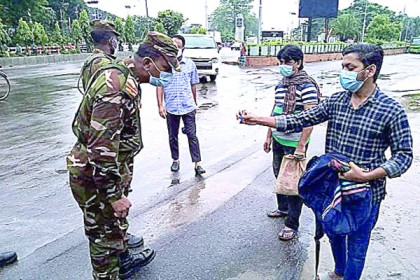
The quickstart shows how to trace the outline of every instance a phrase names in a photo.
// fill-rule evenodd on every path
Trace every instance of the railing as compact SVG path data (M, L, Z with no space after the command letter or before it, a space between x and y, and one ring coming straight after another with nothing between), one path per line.
M347 45L342 43L336 44L312 44L308 45L302 44L295 44L302 50L304 54L320 54L337 53L341 53ZM282 48L288 44L280 44L278 45L265 45L249 46L247 50L247 56L259 56L272 57L277 55L278 51ZM387 43L382 45L382 49L395 49L406 48L406 46L399 44L391 43Z
M37 46L36 52L32 47L33 46L28 46L26 47L21 47L21 54L23 57L25 53L30 55L34 55L35 51L37 55L42 55L59 54L64 50L74 50L76 46L62 46L64 47L58 46ZM16 51L16 47L9 47L8 50L9 54L12 54L17 55ZM87 52L87 50L86 46L80 46L80 51L83 52Z

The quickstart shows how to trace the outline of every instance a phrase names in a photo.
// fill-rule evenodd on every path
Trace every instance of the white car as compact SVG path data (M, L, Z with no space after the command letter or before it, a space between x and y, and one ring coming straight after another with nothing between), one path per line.
M192 59L195 63L197 67L199 78L209 76L211 81L214 82L216 78L219 73L220 64L220 60L219 49L213 37L212 36L197 34L182 34L186 41L185 46L184 55Z
M230 46L231 50L240 50L241 44L242 43L236 42L234 43Z

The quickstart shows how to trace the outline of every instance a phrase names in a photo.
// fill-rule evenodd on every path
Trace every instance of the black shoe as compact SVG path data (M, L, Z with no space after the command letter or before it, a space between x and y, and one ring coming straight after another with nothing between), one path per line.
M129 233L127 233L128 243L128 248L131 249L137 248L143 246L144 244L144 240L142 236L136 236Z
M195 169L195 171L196 175L200 175L206 173L206 172L201 166L197 166Z
M179 171L180 165L179 161L174 161L171 167L171 171L174 172L175 172Z
M17 256L16 252L2 252L4 253L0 253L0 267L2 267L6 265L10 264L16 261L17 260Z
M144 250L139 253L130 253L126 252L120 255L120 259L121 263L120 262L119 277L121 279L127 279L129 278L143 267L150 263L154 259L156 255L155 251L149 248L145 248Z

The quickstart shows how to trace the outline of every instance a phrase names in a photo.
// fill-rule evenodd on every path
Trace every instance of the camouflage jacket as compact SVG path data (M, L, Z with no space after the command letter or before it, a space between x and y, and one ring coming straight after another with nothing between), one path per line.
M88 83L90 79L93 75L98 69L115 61L115 57L106 54L103 50L99 49L94 49L92 53L85 61L80 73L80 77L82 84L83 89L83 93L85 93L86 92Z
M139 87L132 74L122 63L117 65L114 63L99 69L93 78L76 114L73 124L73 131L77 138L77 142L67 158L67 165L70 175L83 176L92 176L97 189L106 193L106 199L110 202L120 199L123 191L119 186L123 184L120 169L121 163L129 161L143 148L141 135Z

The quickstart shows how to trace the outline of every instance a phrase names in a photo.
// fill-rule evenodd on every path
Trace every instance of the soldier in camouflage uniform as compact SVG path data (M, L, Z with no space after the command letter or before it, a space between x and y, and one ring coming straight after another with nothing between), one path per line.
M87 85L87 89L73 122L73 131L77 138L77 142L67 158L67 165L70 175L70 186L73 194L83 213L85 228L85 233L89 240L90 253L94 279L126 279L141 267L149 263L156 256L152 249L145 250L138 254L134 254L128 251L126 233L128 226L127 217L131 203L127 197L131 190L130 185L133 173L133 158L142 149L141 127L139 111L140 107L140 100L138 83L148 83L161 86L170 82L172 70L181 71L177 59L177 47L168 36L156 32L149 32L136 53L119 64L111 63L97 70Z
M92 30L91 35L95 48L90 56L85 61L80 74L78 85L79 91L83 94L85 93L88 83L91 78L98 69L116 61L115 53L118 45L118 37L121 35L116 31L114 23L106 20L93 20L91 23ZM141 247L144 243L143 238L127 233L128 241L128 247L131 249ZM83 90L80 90L79 84L80 80L82 83Z

